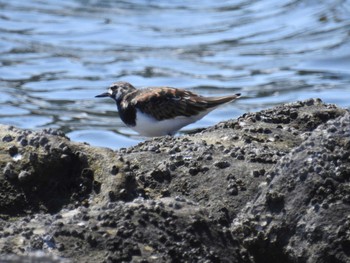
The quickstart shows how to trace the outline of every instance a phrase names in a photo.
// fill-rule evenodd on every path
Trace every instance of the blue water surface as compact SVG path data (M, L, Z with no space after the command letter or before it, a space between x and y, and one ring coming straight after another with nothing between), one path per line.
M144 140L120 121L113 100L94 99L95 95L102 93L112 83L119 80L128 81L137 87L152 86L169 86L185 88L204 95L217 96L241 92L243 96L240 100L217 109L201 120L184 128L182 132L187 132L200 127L206 127L230 118L236 118L245 112L256 111L283 103L317 97L328 103L334 103L343 108L350 108L350 1L341 0L327 1L301 0L225 1L163 1L141 0L121 1L73 0L55 1L25 0L0 1L0 123L31 129L56 128L63 130L72 140L88 142L92 145L115 148L128 147Z

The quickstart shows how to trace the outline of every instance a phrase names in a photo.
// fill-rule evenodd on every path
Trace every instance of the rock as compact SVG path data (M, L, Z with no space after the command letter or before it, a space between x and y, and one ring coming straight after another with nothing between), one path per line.
M22 183L25 183L29 181L31 176L31 173L27 171L21 171L18 176L18 180Z
M34 132L7 126L0 126L0 165L0 250L3 255L10 255L20 260L25 251L40 250L50 263L51 256L57 256L52 263L65 258L75 262L296 262L349 262L350 191L348 186L350 177L350 124L348 112L333 105L325 105L319 100L308 100L279 106L256 113L246 113L237 120L230 120L192 134L175 137L165 136L148 140L128 149L113 150L91 147L85 144L72 142L60 132L52 130ZM17 155L9 155L9 149L17 149Z
M14 145L12 145L12 146L8 148L9 155L11 156L15 156L18 152L18 148Z
M28 262L45 263L69 263L70 261L66 259L62 258L52 255L45 255L45 253L41 252L31 252L26 255L2 255L1 262L4 263L24 263Z
M233 232L238 235L244 233L243 229L251 229L250 234L246 236L245 244L256 262L265 262L265 258L272 262L348 262L350 258L349 254L350 248L348 227L350 222L350 190L349 186L350 174L350 115L347 111L344 115L317 127L303 143L293 149L276 163L270 171L274 171L274 176L268 187L264 188L252 206L247 206L243 213L235 219L232 228Z
M11 135L7 134L3 136L2 139L3 142L10 142L14 139L13 138Z
M17 174L14 168L14 166L11 162L7 162L9 163L6 163L5 168L4 166L3 173L4 177L8 179L13 180L17 178Z

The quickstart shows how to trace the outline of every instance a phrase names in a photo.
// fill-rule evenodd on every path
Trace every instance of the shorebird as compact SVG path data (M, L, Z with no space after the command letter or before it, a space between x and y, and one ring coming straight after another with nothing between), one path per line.
M150 137L168 135L173 135L183 127L199 120L216 108L221 105L235 100L241 96L239 94L217 97L204 97L187 90L169 87L154 87L143 89L137 89L129 83L120 81L112 84L105 93L95 96L99 98L104 97L110 97L115 101L118 109L121 120L129 127L139 133L140 135Z

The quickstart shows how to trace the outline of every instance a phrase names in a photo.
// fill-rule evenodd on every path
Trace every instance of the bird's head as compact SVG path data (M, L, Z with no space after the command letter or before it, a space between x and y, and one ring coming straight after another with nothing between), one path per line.
M120 82L113 83L108 89L108 91L99 95L95 96L96 97L109 97L117 101L121 100L123 97L124 96L132 91L136 90L136 88L129 83L120 81Z

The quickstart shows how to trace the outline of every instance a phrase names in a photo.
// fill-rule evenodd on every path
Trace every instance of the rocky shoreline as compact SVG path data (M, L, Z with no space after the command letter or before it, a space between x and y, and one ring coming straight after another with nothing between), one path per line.
M29 258L36 260L31 262L285 262L350 262L350 113L333 105L327 105L316 99L283 105L256 113L248 113L235 120L224 122L194 134L177 137L160 137L149 140L130 148L113 151L109 149L91 147L85 144L72 142L62 133L51 130L36 132L0 125L0 247L2 262L25 262Z

